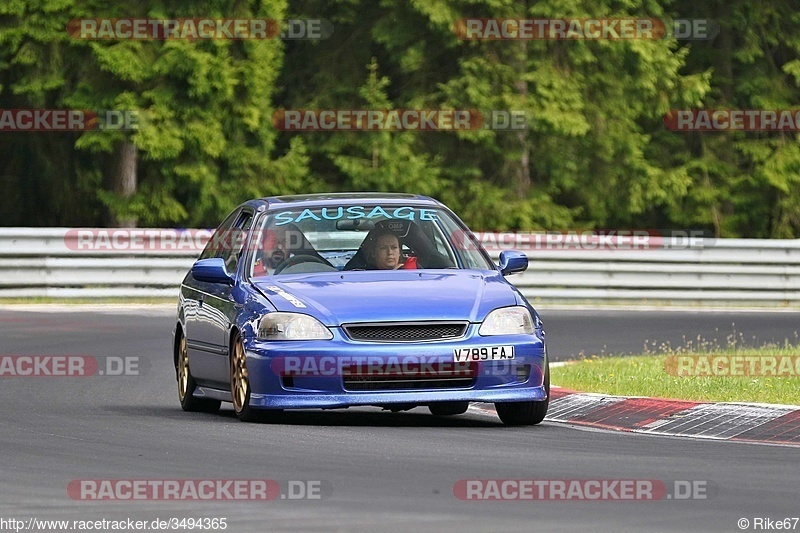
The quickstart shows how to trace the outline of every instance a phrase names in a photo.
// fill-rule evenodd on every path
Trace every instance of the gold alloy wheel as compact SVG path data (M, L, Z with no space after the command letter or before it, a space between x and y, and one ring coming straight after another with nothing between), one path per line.
M233 347L232 370L232 398L235 412L241 413L246 406L248 388L249 384L245 353L240 339L237 338Z
M188 351L185 338L181 336L178 358L178 387L179 399L183 402L188 392L189 372Z

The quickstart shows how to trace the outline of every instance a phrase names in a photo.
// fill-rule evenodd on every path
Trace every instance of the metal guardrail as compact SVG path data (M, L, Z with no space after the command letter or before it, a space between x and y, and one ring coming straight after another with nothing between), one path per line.
M688 246L676 240L664 239L662 244L652 249L598 249L543 247L526 250L531 264L526 272L509 278L533 302L561 301L584 302L663 302L701 304L752 304L800 308L800 240L701 239ZM78 249L74 240L74 228L0 228L0 298L32 298L36 297L75 298L177 297L178 285L201 250L195 245L199 236L208 239L209 231L193 230L182 233L171 230L152 229L135 231L173 234L186 237L182 242L190 245L133 251L115 246ZM496 259L500 251L497 247L489 250Z

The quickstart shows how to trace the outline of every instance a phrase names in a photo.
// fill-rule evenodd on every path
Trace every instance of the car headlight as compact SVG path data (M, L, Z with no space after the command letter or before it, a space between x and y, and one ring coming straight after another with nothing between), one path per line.
M296 313L275 312L265 315L261 320L258 331L258 338L262 340L326 340L334 338L331 331L316 319L308 315Z
M496 309L489 313L481 326L479 330L479 334L484 336L501 335L527 334L533 334L535 329L532 317L527 308L519 306Z

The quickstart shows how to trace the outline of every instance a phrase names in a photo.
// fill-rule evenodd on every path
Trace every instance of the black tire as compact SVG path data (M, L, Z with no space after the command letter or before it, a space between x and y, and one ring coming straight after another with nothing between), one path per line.
M463 414L468 410L469 402L442 402L438 403L430 404L427 406L432 414L438 416L451 416Z
M495 403L496 411L501 421L506 425L512 426L533 425L541 423L545 417L547 413L549 405L550 389L549 360L545 363L545 370L544 385L547 397L544 401Z
M196 398L193 394L197 386L195 381L191 374L188 357L188 350L186 344L185 337L181 334L178 346L176 374L178 385L178 394L180 403L183 410L189 412L215 412L220 409L221 403L219 400L215 400L200 398Z

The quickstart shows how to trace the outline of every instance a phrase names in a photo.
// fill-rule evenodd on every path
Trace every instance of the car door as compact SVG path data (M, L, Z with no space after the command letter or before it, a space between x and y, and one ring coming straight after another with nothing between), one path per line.
M230 325L234 322L236 310L231 294L233 287L229 284L205 282L194 279L193 284L194 289L193 312L191 316L187 312L187 344L192 375L199 385L225 389L229 384L228 347ZM254 213L250 207L244 207L231 215L218 229L210 243L211 248L204 252L201 258L214 257L221 258L225 261L228 272L237 279L240 260L248 232L252 226Z

